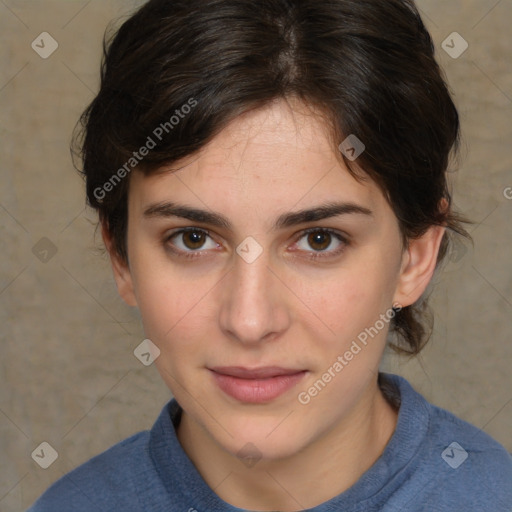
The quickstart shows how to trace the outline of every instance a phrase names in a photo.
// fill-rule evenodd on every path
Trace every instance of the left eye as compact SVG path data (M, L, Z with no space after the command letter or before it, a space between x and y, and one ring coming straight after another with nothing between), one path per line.
M331 230L319 229L307 231L304 233L297 244L298 248L307 252L310 252L312 248L315 253L322 253L327 252L332 253L336 253L339 248L343 248L344 244L346 241L341 235Z

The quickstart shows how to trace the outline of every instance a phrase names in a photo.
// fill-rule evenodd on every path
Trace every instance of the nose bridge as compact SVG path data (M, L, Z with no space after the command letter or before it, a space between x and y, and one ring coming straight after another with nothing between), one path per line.
M242 255L236 254L228 283L222 300L220 316L221 328L229 335L244 343L256 343L264 339L271 333L279 332L285 327L287 314L284 310L284 305L279 299L280 293L278 289L279 284L268 267L270 263L267 252L262 252L256 259L244 257L244 247L242 243L238 251Z

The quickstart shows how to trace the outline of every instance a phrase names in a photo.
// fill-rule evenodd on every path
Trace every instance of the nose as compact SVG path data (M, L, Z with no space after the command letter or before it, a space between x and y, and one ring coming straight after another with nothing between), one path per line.
M262 342L273 340L288 329L290 318L287 302L286 289L269 266L269 259L265 250L256 261L249 263L235 253L232 270L228 275L222 292L219 318L220 326L225 335L246 345L258 345Z

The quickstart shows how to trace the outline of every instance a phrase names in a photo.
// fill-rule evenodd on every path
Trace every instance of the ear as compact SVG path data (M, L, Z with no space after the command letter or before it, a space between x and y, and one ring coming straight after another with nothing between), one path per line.
M408 306L416 302L421 296L427 287L435 271L440 245L446 229L442 226L431 226L425 234L419 238L410 240L408 248L404 251L399 279L394 298L394 303L398 303L402 307Z
M102 222L102 237L106 248L109 254L114 276L119 294L126 304L130 306L136 307L137 303L134 291L133 282L128 262L125 262L115 249L111 234L106 223L107 222Z

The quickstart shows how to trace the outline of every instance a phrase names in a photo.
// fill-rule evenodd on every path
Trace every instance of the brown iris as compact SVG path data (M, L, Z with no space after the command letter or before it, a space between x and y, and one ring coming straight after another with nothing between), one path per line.
M318 251L323 251L328 248L331 242L331 234L324 232L315 232L308 235L308 244L314 249Z
M188 249L200 249L204 245L205 241L206 233L199 231L187 231L182 234L183 238L183 242Z

